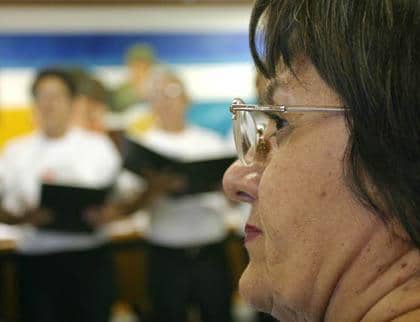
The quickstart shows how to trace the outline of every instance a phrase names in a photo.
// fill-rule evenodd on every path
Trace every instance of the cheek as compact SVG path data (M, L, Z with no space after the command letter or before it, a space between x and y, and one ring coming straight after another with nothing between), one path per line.
M273 156L261 179L259 194L261 209L261 220L269 236L284 236L291 239L305 241L313 234L308 235L309 232L317 233L317 229L325 227L333 205L340 201L346 188L342 177L343 159L346 137L337 138L337 134L326 129L322 131L314 131L301 138L295 137L296 140L291 140L288 145L280 148Z
M296 137L286 146L280 148L272 157L261 179L259 190L259 213L265 236L265 251L269 285L274 285L273 293L280 292L285 297L294 300L304 298L311 294L304 294L306 289L310 293L310 286L315 278L322 261L328 254L331 246L336 244L340 238L340 231L345 231L351 217L341 211L353 201L347 190L342 177L343 157L345 148L346 138L344 126L338 126L323 124L323 129L315 130L302 137Z
M261 178L258 190L258 202L254 207L253 213L256 221L260 223L264 234L258 251L264 256L251 256L248 276L260 281L261 289L264 294L265 303L272 301L271 307L275 311L290 310L299 312L308 308L320 286L319 279L321 275L324 280L333 277L331 273L345 263L374 225L362 206L356 203L343 178L343 161L347 137L344 122L332 118L323 120L322 125L311 129L304 133L293 134L288 144L273 151L271 158ZM253 285L252 281L248 280L248 285Z

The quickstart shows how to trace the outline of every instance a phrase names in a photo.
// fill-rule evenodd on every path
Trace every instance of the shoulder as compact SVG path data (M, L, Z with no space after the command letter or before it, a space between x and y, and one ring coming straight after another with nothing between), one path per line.
M190 125L187 130L188 134L188 135L202 138L203 139L211 140L215 142L223 142L223 138L216 132L212 130L194 125Z
M72 139L74 144L76 147L85 150L87 154L91 152L95 153L99 153L98 150L102 153L106 152L117 155L118 151L111 140L106 134L102 134L77 128L71 130Z
M189 129L189 138L194 137L193 141L198 142L205 148L222 152L226 154L230 154L234 152L232 148L231 140L224 137L215 131L209 129L196 126L191 126Z
M6 144L3 150L3 155L11 154L15 154L26 151L39 141L40 137L39 133L35 132L28 135L18 137L14 139L13 139Z
M71 135L73 139L79 141L90 144L110 144L112 143L109 137L105 134L98 133L80 128L75 128L71 130Z

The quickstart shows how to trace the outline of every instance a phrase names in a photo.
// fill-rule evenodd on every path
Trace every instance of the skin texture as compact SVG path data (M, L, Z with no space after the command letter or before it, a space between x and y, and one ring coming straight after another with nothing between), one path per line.
M224 187L229 199L251 203L252 209L248 223L262 230L261 235L245 244L251 260L240 281L240 291L242 296L259 310L267 312L282 321L387 321L398 318L402 321L413 321L403 315L420 307L419 253L405 238L404 232L387 226L355 200L344 179L344 157L348 134L343 115L319 113L287 114L291 130L285 132L280 143L272 148L267 156L249 166L237 162L230 167L224 176ZM321 106L344 106L339 98L321 79L312 64L303 60L297 67L298 82L287 69L279 74L277 81L280 85L273 92L274 104Z

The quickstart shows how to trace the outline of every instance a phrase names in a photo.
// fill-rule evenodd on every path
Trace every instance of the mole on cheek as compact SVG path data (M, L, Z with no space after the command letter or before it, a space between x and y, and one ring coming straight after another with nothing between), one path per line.
M325 198L327 196L327 192L326 191L322 191L319 196L320 196L321 199Z

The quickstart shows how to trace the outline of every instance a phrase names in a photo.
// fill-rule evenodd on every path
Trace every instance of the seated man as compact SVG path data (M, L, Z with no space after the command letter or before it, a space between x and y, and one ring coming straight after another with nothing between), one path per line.
M41 183L60 184L68 184L76 186L105 187L112 184L119 172L121 162L118 153L109 139L103 135L71 127L73 102L75 91L75 84L65 72L53 69L40 71L34 81L32 90L39 130L32 134L9 143L4 152L2 163L4 168L3 185L2 218L11 223L29 223L37 228L28 230L17 246L19 255L18 268L19 289L23 322L85 322L104 322L109 320L109 310L113 300L113 277L111 259L106 248L106 238L96 230L92 233L79 233L48 230L42 226L51 221L53 215L40 208Z

